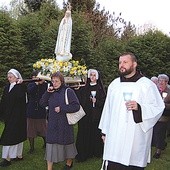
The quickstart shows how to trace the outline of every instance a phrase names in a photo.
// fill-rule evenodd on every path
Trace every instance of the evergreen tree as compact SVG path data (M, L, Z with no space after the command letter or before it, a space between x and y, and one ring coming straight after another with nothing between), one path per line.
M132 37L136 35L136 30L135 25L132 25L131 22L127 22L129 23L126 25L124 25L124 29L121 35L121 39L123 40L127 40Z
M47 0L24 0L24 2L27 6L29 11L32 12L39 11L42 4L43 3L47 2L45 1Z
M0 78L0 87L2 87L6 81L6 79L7 71L12 68L16 68L18 70L22 73L23 73L24 65L24 52L25 50L22 43L21 38L21 34L19 29L14 19L10 18L9 13L8 13L5 11L0 11L0 61L1 75L2 75Z
M58 25L58 20L60 20L62 13L59 9L58 7L54 6L54 4L52 3L43 3L41 7L40 11L34 12L29 14L25 16L22 16L18 18L18 23L21 30L22 36L22 42L28 53L26 53L27 59L25 63L25 69L29 76L32 71L32 65L38 60L42 58L49 58L53 57L54 50L55 46L56 37Z
M96 1L94 0L71 0L67 1L70 2L72 7L73 12L74 11L76 11L80 12L81 10L81 12L90 13L92 12L95 6Z
M82 62L86 62L87 66L89 64L89 60L91 59L90 55L91 56L93 50L92 49L93 32L91 23L87 23L89 22L83 18L86 16L82 13L76 12L74 12L73 17L73 25L72 38L71 51L73 55L73 59L78 60L85 60Z
M161 32L159 31L153 31L151 30L142 35L132 37L127 43L126 50L126 51L130 51L136 54L138 58L139 65L139 69L143 72L142 73L148 77L156 76L161 73L164 73L168 75L170 72L170 51L169 47L170 43L170 37L168 37Z

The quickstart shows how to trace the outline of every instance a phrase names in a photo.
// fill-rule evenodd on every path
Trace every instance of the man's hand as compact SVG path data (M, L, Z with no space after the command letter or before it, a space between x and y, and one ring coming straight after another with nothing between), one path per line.
M138 105L136 101L128 101L127 103L126 101L126 106L128 111L133 110L138 110Z

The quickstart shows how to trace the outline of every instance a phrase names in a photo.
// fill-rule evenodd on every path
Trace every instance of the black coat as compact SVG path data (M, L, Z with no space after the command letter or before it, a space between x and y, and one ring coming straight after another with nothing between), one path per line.
M26 126L27 128L26 121L26 89L24 85L22 84L16 84L11 90L9 93L9 85L6 86L3 92L3 93L0 104L0 116L3 120L5 124L5 126L0 139L0 144L4 146L8 146L17 144L22 142L26 140L27 139Z
M78 131L77 135L76 146L78 151L78 155L75 157L80 161L85 161L85 160L94 156L99 157L101 157L103 152L103 142L101 138L100 130L98 128L99 123L106 96L106 95L102 87L98 84L97 85L91 86L87 86L83 87L76 92L77 95L84 110L86 114L78 123ZM91 91L96 91L96 101L95 106L94 108L92 102L91 97Z

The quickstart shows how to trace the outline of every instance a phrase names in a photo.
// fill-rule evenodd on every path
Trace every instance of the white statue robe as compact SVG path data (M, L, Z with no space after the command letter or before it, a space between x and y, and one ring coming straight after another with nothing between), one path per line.
M150 161L151 142L152 136L153 127L162 114L164 109L164 103L158 90L155 84L145 77L141 77L138 81L134 82L120 82L120 78L115 79L109 86L107 96L103 110L100 122L99 127L106 136L105 141L104 147L103 160L107 160L119 163L127 166L132 165L132 166L145 167ZM127 110L123 96L123 92L128 91L133 92L132 96L132 100L134 100L141 106L142 118L142 122L138 123L134 122L132 111L127 111Z
M72 58L72 54L70 53L71 43L72 27L72 20L71 16L69 17L64 17L61 22L59 26L59 29L57 39L55 50L56 58L56 60L61 61L68 61Z

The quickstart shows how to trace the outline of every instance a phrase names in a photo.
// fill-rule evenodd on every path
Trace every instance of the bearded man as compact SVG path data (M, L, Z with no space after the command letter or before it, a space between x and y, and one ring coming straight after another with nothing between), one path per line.
M144 169L150 161L151 145L151 141L152 137L153 127L161 116L163 112L165 106L157 87L151 80L143 76L137 69L137 61L136 56L132 53L123 53L119 58L119 69L120 77L113 80L109 86L106 99L101 118L99 125L99 129L101 129L102 133L102 138L104 142L104 149L103 158L104 162L105 170L144 170Z

